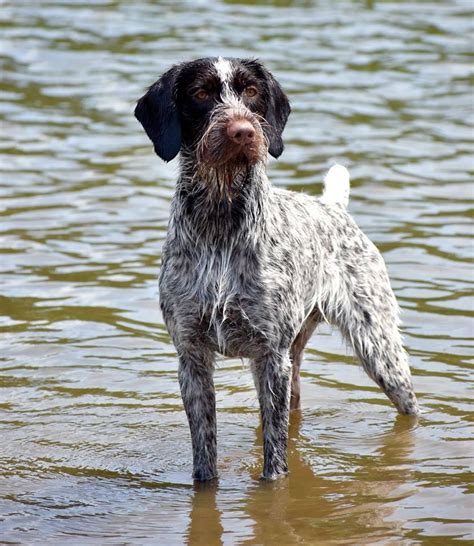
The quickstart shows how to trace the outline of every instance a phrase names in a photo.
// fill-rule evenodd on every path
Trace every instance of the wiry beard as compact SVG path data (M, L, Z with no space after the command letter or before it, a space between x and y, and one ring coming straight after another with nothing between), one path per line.
M207 188L210 198L231 203L235 195L239 193L250 172L255 165L266 161L268 149L268 141L263 131L260 119L254 114L244 107L239 108L224 106L216 109L212 116L208 127L197 145L197 165L196 176ZM227 128L230 120L249 120L255 131L255 139L248 145L240 147L231 141L227 135Z
M232 160L225 163L211 167L207 167L200 162L195 176L201 181L201 184L205 185L211 200L225 201L231 203L236 194L240 193L242 186L246 181L253 166L240 159Z

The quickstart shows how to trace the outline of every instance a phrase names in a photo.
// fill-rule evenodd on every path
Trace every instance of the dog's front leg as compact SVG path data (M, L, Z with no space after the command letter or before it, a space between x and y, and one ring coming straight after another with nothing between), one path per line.
M179 354L179 368L178 375L182 398L189 424L191 434L193 454L193 478L200 481L205 481L217 477L216 419L215 395L213 379L214 365L214 356L212 352L204 348L196 348L195 350Z
M262 420L264 451L264 465L262 477L266 479L273 479L288 472L287 458L288 426L290 391L291 364L288 351L272 353L256 359L252 363L252 370L258 394Z

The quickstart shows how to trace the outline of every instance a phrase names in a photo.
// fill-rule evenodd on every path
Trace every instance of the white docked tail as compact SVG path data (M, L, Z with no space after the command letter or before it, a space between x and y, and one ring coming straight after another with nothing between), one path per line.
M338 203L344 205L342 206L347 207L349 201L350 183L350 177L349 172L343 165L335 164L328 171L324 179L324 189L321 201L326 204L334 204Z

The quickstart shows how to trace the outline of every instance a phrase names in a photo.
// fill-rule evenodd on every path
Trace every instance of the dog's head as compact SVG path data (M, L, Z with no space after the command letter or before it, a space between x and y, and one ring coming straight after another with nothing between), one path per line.
M202 59L174 66L152 85L136 105L135 114L153 143L156 154L166 161L172 160L183 147L196 151L200 162L211 167L232 163L252 165L266 158L267 151L274 157L279 157L283 150L283 142L281 136L290 112L288 99L271 73L256 60L244 59L224 59L219 57Z

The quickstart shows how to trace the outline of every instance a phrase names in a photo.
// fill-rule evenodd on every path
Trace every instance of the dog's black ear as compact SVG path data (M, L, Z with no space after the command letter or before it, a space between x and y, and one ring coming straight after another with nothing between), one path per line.
M280 85L269 71L258 61L253 60L243 60L244 64L254 70L260 78L265 81L268 92L268 97L267 110L264 117L268 124L263 128L269 142L269 152L273 157L278 158L283 151L284 147L282 138L282 134L291 110L288 98L282 89Z
M135 110L135 116L142 125L151 141L153 142L156 154L165 161L170 161L177 155L181 147L181 129L180 122L175 102L175 93L176 79L179 71L179 67L175 66L169 70L156 82L149 88L145 95L138 100Z
M269 93L269 102L265 118L269 126L269 128L267 136L269 140L269 152L274 158L278 158L283 151L284 147L282 137L282 133L287 122L291 109L288 98L277 81L267 70L267 82Z

